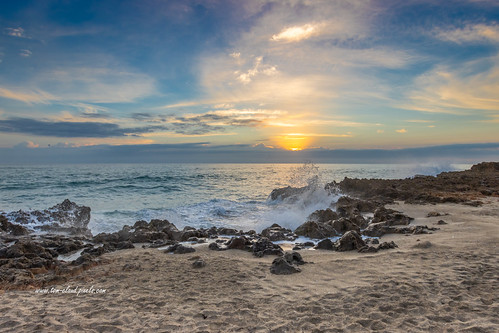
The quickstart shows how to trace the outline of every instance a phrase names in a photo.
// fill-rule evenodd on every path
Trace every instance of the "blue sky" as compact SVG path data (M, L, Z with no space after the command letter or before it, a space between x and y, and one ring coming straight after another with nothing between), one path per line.
M0 148L28 147L33 149L106 145L165 145L192 144L197 147L250 147L280 150L390 149L499 142L499 2L483 0L451 1L311 1L307 0L201 1L21 1L0 2Z

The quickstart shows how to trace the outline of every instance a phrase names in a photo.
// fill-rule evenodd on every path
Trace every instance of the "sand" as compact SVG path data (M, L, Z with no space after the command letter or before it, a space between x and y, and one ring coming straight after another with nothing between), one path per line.
M439 231L425 235L385 235L381 241L395 241L399 248L371 254L309 250L300 251L307 264L301 267L303 272L287 276L270 274L269 268L274 257L256 258L249 253L238 250L215 252L201 244L195 253L179 255L166 254L156 249L133 249L114 252L102 256L104 263L82 273L63 285L52 286L59 289L90 288L106 290L101 293L38 293L34 290L2 292L0 331L7 332L293 332L356 332L371 331L396 332L499 332L499 198L485 198L482 208L454 204L420 205L397 204L389 206L416 218L414 223L441 227ZM192 263L199 256L207 262L204 268L193 268ZM427 213L434 211L449 215L427 218ZM447 224L437 226L437 220L444 220Z

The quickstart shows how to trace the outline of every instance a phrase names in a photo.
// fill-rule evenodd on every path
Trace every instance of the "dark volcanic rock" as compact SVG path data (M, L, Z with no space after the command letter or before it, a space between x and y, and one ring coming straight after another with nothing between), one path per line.
M2 215L0 215L0 231L9 233L10 234L14 236L20 236L29 234L29 230L22 226L17 224L14 224L8 221L6 217Z
M311 214L308 218L309 221L312 221L321 223L329 221L338 219L339 218L338 214L329 208L328 208L324 210L317 210Z
M378 205L372 201L368 201L360 199L353 198L348 196L343 196L338 199L336 206L336 210L340 216L348 217L354 214L365 212L374 212L374 211Z
M195 252L195 249L191 247L187 247L181 244L176 244L171 246L163 252L167 253L172 252L175 254L183 254Z
M282 248L278 245L273 243L269 240L265 238L262 238L256 242L252 244L251 250L255 256L259 257L263 257L265 255L280 255L284 254Z
M301 265L305 264L305 262L302 257L300 253L293 251L291 252L285 252L283 256L284 259L289 263L293 265Z
M274 259L270 268L270 272L273 274L280 275L287 275L300 272L302 271L297 267L290 263L282 257L277 257L279 258Z
M378 250L390 249L393 249L399 247L392 241L390 242L384 242L380 244L379 243Z
M33 228L43 231L52 232L65 232L73 234L79 234L91 236L90 232L87 227L90 220L91 207L81 206L67 199L63 201L63 202L43 211L18 211L7 214L7 218L20 224L29 224L35 221L42 226L35 225Z
M202 259L200 258L196 260L192 263L192 267L195 268L202 268L206 266L206 262Z
M343 251L358 250L365 246L366 245L364 241L362 239L358 232L354 231L348 231L340 238L336 244L337 250L339 251Z
M290 186L284 188L274 189L269 196L270 199L274 201L276 200L293 199L306 192L310 190L312 188L309 186L307 186L299 188L294 188Z
M263 230L262 229L261 235L267 238L272 241L288 240L291 241L297 238L297 235L292 232L291 230L284 228L277 224L273 224L273 225Z
M374 213L374 217L372 223L385 222L385 225L393 226L396 225L408 225L413 218L410 217L392 209L388 209L384 207L379 207Z
M384 203L392 202L394 200L400 200L410 203L424 204L425 203L438 203L447 202L480 204L474 199L483 195L494 196L499 196L499 162L485 162L473 166L470 170L458 172L445 172L441 173L435 177L431 176L420 176L412 178L402 179L354 179L346 178L338 184L334 182L326 186L339 188L341 192L365 199L374 199L379 200Z
M315 247L315 249L327 250L331 250L332 251L336 250L336 246L335 245L331 240L326 238L326 239L321 240Z
M311 238L320 239L336 236L338 234L333 227L329 224L312 221L309 221L299 226L295 231L295 234Z
M227 248L230 249L249 250L252 244L246 237L242 236L238 237L235 237L230 240L229 241L227 244Z
M218 243L214 242L209 244L209 248L210 250L219 251L225 250L228 248L224 248L220 247Z
M360 232L360 228L350 220L346 218L343 217L339 219L332 222L332 226L336 231L338 234L342 234L348 231L355 230L353 231Z

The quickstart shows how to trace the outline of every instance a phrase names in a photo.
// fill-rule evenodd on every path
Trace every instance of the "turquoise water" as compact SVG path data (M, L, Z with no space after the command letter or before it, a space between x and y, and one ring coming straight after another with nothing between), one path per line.
M312 211L328 207L336 199L322 190L324 184L334 180L339 181L346 177L369 178L405 178L419 174L434 175L443 171L467 169L470 165L423 166L407 165L396 165L296 164L96 164L90 165L19 166L0 166L0 210L6 212L17 210L45 209L63 201L67 198L79 204L91 207L92 215L89 226L93 233L116 231L126 224L131 224L140 219L149 220L153 218L168 219L181 228L187 225L196 227L227 226L245 230L254 229L258 231L276 222L292 229L301 224ZM297 202L272 202L267 199L272 189L287 186L303 186L312 181L317 184L317 190L306 194Z

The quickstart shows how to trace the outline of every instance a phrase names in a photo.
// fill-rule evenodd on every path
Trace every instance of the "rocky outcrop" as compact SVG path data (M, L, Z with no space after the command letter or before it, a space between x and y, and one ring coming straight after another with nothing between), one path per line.
M287 252L283 254L283 256L274 259L270 268L270 273L278 275L287 275L295 273L301 272L301 269L296 266L306 264L302 257L298 252Z
M359 250L365 246L366 245L359 233L355 231L348 231L340 238L336 244L336 247L337 251L344 251Z
M326 238L317 243L317 244L315 247L315 249L324 250L328 250L332 251L336 250L336 245L331 240Z
M29 234L29 230L26 228L20 225L9 222L5 216L1 215L0 216L0 232L4 232L14 236L20 236Z
M301 225L295 230L295 234L301 236L317 239L321 239L330 237L337 236L337 233L333 226L329 224L312 221L308 221Z
M261 234L262 236L267 238L272 241L278 241L285 240L292 241L296 239L297 235L290 230L282 227L281 226L277 224L273 224L273 225L269 227L262 230Z
M403 225L409 225L413 218L392 209L388 209L384 207L381 207L376 209L372 223L376 223L383 222L388 226Z
M82 235L91 236L90 230L87 227L90 220L90 207L84 206L80 206L66 198L63 202L43 211L36 210L32 211L24 211L20 210L15 212L8 213L6 217L12 222L23 225L27 225L36 230L47 232L62 232L77 235Z
M329 208L322 210L317 210L311 214L308 218L309 221L312 221L322 223L329 221L338 219L339 217L337 213Z
M262 257L266 255L281 255L284 253L283 252L282 248L278 245L273 243L269 240L265 238L262 238L252 244L251 251L255 257Z
M499 162L485 162L472 166L471 170L456 172L443 172L436 176L418 176L413 178L401 179L352 179L347 177L339 183L333 182L326 187L337 188L342 192L362 199L377 200L383 204L397 200L418 204L451 202L452 203L462 203L472 205L480 205L480 201L476 200L477 197L488 196L499 196Z

